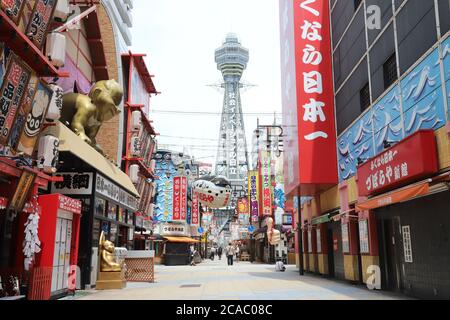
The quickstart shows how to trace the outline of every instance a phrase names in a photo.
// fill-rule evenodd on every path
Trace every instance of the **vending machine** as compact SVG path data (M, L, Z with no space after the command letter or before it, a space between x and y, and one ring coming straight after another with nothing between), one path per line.
M43 213L40 218L39 225L39 234L42 250L37 261L37 267L51 270L52 278L49 284L51 297L64 295L76 288L77 271L78 243L82 203L83 202L58 194L39 196L38 201Z

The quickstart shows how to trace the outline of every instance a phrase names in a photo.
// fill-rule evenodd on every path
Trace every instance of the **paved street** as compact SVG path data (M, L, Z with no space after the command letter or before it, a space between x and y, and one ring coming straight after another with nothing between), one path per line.
M286 272L276 272L274 265L254 264L246 262L238 262L234 266L228 267L225 260L208 261L196 266L178 266L174 267L160 266L155 266L156 276L156 283L128 283L127 288L122 290L97 291L93 290L80 292L73 298L81 300L296 300L300 299L313 300L337 300L368 299L372 300L393 299L404 299L405 297L383 292L368 291L364 286L356 286L343 282L330 280L315 276L299 277L298 272L295 266L287 266Z

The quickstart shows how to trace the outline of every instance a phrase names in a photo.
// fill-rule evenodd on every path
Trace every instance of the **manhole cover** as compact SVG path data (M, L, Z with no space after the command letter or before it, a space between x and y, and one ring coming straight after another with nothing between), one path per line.
M201 284L188 284L184 285L181 285L180 288L192 288L201 287Z

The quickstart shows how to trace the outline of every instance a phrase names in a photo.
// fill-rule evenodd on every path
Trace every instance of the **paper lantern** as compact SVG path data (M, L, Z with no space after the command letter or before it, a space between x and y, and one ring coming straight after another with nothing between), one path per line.
M133 111L131 115L131 130L134 131L139 131L141 127L141 112L139 111Z
M66 38L64 34L55 32L47 34L46 49L46 54L49 59L54 66L59 67L63 67L65 63L66 47Z
M139 137L135 136L136 137L132 137L130 143L130 149L131 155L136 157L140 155L141 151L140 145L140 141Z
M138 183L139 179L139 165L134 164L129 167L129 174L130 178L133 183Z
M49 87L53 92L53 93L49 106L46 116L46 119L54 121L60 119L61 115L61 112L63 104L63 95L64 93L62 88L54 84L50 84Z
M57 20L62 21L66 21L70 13L70 11L69 0L58 0L55 9L54 14L54 18Z
M42 170L46 173L51 174L56 173L57 169L59 154L59 143L60 143L59 139L55 137L50 135L42 136L39 141L38 150L38 168Z

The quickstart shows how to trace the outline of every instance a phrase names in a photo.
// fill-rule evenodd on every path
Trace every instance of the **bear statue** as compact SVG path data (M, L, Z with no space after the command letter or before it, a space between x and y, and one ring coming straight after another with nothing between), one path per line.
M63 96L63 104L60 121L67 126L79 136L82 140L86 142L103 155L104 155L102 148L96 143L96 137L103 123L112 119L121 112L119 106L123 98L123 89L116 80L104 80L96 83L92 88L88 96L76 93L68 93Z

